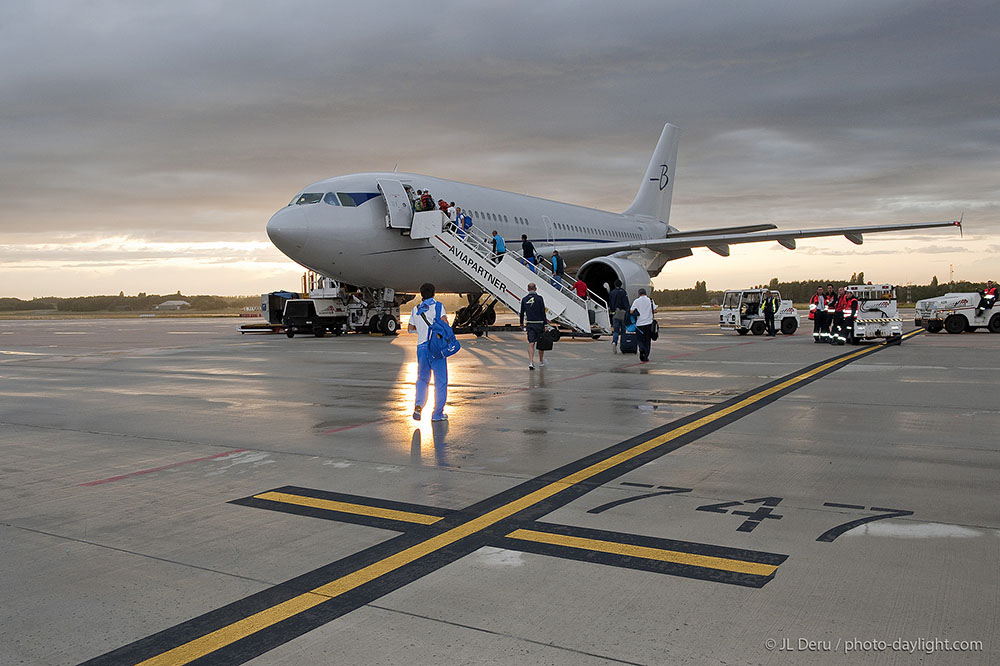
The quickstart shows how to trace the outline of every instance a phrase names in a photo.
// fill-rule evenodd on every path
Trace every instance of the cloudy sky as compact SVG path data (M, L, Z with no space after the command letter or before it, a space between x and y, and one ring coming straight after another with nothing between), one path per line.
M352 172L398 168L620 212L632 200L664 121L682 128L671 222L682 229L767 222L788 228L953 219L965 214L965 238L950 230L868 237L860 248L843 239L801 241L794 253L774 244L735 247L729 260L704 251L667 266L657 287L691 286L698 278L719 289L768 280L849 275L858 269L877 280L924 283L932 277L979 280L1000 275L1000 6L995 0L739 2L319 2L195 1L146 2L3 0L0 17L0 296L37 297L127 292L249 294L297 286L301 270L271 246L263 229L268 217L309 181Z

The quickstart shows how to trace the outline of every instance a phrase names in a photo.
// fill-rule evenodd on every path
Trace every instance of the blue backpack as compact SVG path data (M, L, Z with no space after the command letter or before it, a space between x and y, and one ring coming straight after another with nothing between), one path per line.
M439 301L436 305L436 313L434 322L429 322L424 314L427 309L422 303L418 308L418 313L428 326L430 330L428 342L428 352L431 358L446 358L460 351L461 346L452 329L446 322L441 319L442 313L442 306Z

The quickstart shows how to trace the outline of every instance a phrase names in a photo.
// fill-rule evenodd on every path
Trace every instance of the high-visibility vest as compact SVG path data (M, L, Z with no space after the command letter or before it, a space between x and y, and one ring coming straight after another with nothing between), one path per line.
M825 300L825 308L827 312L831 314L835 312L835 308L837 301L837 295L831 292L827 292L824 296Z
M835 312L843 314L845 307L847 303L847 298L846 294L838 297L835 308Z
M845 300L844 313L845 318L853 318L857 313L859 301L852 295L848 295Z
M809 302L809 313L808 317L811 321L815 318L815 314L819 306L820 298L819 294L814 294L811 298Z

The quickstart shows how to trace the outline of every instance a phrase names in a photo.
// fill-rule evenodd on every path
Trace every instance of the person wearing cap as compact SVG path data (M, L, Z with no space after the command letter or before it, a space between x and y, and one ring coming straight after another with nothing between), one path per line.
M637 297L633 302L630 309L631 313L636 316L637 343L640 362L645 363L649 361L653 321L653 314L656 309L656 304L647 296L645 288L639 288Z

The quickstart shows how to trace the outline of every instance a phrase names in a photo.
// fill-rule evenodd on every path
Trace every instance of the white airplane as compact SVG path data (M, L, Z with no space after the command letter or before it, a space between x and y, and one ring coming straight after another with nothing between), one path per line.
M410 238L405 229L393 228L393 212L387 204L386 194L403 199L403 191L429 190L434 199L454 202L472 217L475 226L489 234L495 228L512 249L519 249L522 233L532 240L539 256L547 257L557 249L567 265L596 294L606 299L608 286L620 278L632 297L641 286L651 293L651 277L656 277L668 262L692 255L692 248L705 247L722 256L729 256L729 245L773 241L794 250L796 239L842 235L855 244L862 244L863 234L961 225L960 221L932 222L780 231L770 224L725 227L682 232L668 223L676 162L678 128L670 123L664 127L634 201L622 214L416 174L389 172L351 174L318 181L306 187L268 221L267 232L273 244L292 260L313 271L351 285L392 289L399 293L416 293L423 282L432 282L440 293L482 293L482 289L439 255L427 241Z

